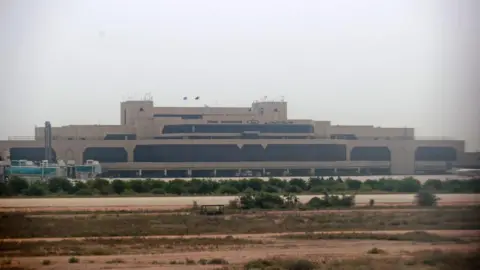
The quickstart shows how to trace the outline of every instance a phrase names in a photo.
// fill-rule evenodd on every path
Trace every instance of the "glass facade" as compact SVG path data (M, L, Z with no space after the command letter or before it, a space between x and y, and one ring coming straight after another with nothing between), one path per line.
M350 160L355 161L390 161L391 159L391 155L390 151L388 147L354 147L351 151L350 156Z
M37 161L41 161L45 159L45 148L43 147L13 147L15 148L10 148L10 160L22 160ZM52 151L52 159L56 161L56 153L53 148Z
M128 162L128 154L125 148L121 147L89 147L84 150L83 155L83 161L85 164L86 160L93 160L106 163L124 162Z
M184 124L182 125L166 125L163 129L163 134L188 133L233 133L254 132L254 131L262 133L314 133L314 128L310 125L279 124Z
M256 161L346 161L346 149L345 145L335 144L270 144L265 149L260 145L244 145L241 149L235 144L211 144L207 145L195 144L189 145L137 145L134 150L134 162L231 162Z
M415 160L418 161L456 161L457 157L457 152L455 148L449 147L418 147L415 152Z

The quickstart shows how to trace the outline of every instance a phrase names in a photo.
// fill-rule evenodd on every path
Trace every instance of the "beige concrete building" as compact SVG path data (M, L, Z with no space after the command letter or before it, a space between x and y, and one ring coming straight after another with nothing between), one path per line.
M322 175L359 173L364 174L391 174L444 173L464 155L464 141L454 140L416 140L413 128L388 128L369 126L332 125L329 121L319 121L304 119L288 119L287 102L259 101L248 107L155 107L152 100L135 100L120 103L120 125L71 125L51 128L53 157L58 160L73 160L78 164L91 160L99 161L107 175L132 177L140 174L145 177L216 176L233 176L241 171L267 175L281 175L287 173L291 175ZM34 139L0 141L0 153L12 160L44 160L44 127L36 127Z

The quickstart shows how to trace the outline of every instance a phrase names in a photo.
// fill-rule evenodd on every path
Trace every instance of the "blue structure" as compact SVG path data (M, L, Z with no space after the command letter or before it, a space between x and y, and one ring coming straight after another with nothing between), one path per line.
M5 177L14 176L31 177L35 178L46 179L54 177L63 177L76 178L77 176L81 176L81 178L92 178L101 173L102 172L100 164L97 162L90 162L86 164L82 165L64 165L62 161L61 164L47 164L49 163L36 164L30 161L24 160L12 160L9 165L5 166L4 172Z

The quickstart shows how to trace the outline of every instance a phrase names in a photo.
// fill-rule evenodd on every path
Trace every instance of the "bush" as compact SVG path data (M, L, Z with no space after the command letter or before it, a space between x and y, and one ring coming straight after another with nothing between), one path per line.
M374 206L375 202L375 200L374 199L370 199L369 202L369 206L372 207Z
M23 178L15 176L12 176L9 180L7 186L12 195L18 195L23 193L23 191L28 189L29 185L27 181Z
M375 247L367 251L368 254L383 254L387 253L383 250Z
M40 183L38 183L38 182L31 185L30 186L27 190L24 190L25 195L32 196L43 196L48 193L47 192L46 188Z
M81 180L77 180L76 182L75 180L71 191L72 195L73 194L77 193L79 190L85 189L89 189L88 185L83 181Z
M219 265L226 265L230 263L226 260L222 258L214 258L210 260L206 263L208 264Z
M148 189L147 191L147 187L145 184L143 180L130 180L128 184L131 190L132 190L137 193L145 193L150 191Z
M362 182L358 180L348 179L345 182L345 183L347 187L347 189L352 190L359 190L361 188L362 184Z
M70 257L68 261L70 263L78 263L79 261L79 259L75 257Z
M0 196L7 196L11 195L11 194L6 183L2 182L0 182Z
M355 204L355 195L348 195L342 194L341 196L335 195L330 195L329 193L325 192L323 198L313 197L306 205L307 207L315 209L331 207L353 207Z
M122 194L126 189L126 183L123 181L118 179L114 179L111 184L113 192L117 194Z
M264 209L269 209L282 208L286 206L285 201L282 197L276 194L267 193L263 192L258 192L260 193L255 193L247 194L240 196L239 200L242 208L245 209L251 209L255 208Z
M47 182L48 191L52 193L66 192L71 193L74 186L69 179L59 177L50 178Z
M151 190L151 193L157 195L161 195L165 194L165 190L161 188L155 188Z
M137 194L137 193L130 189L126 189L122 194L123 195L132 196Z
M105 195L112 194L134 195L138 193L169 194L181 195L186 194L223 194L227 195L246 194L257 192L271 194L280 194L284 193L297 194L307 191L316 194L327 192L363 191L410 192L415 193L421 190L432 190L453 193L480 193L480 181L475 179L469 180L449 180L443 181L430 179L422 185L418 180L408 177L401 180L386 178L375 180L367 180L363 183L357 180L349 179L343 180L339 178L328 177L328 179L313 177L306 181L297 177L289 181L273 178L266 181L256 178L236 180L229 180L213 181L209 179L193 179L189 181L181 179L176 179L168 182L159 180L145 179L135 179L130 181L114 180L110 183L108 180L99 178L85 182L80 180L73 183L64 178L52 178L43 186L47 192L38 191L38 188L33 188L33 191L27 191L31 184L21 177L13 176L8 183L0 183L0 195L6 196L13 195L30 194L65 193L87 196L91 194ZM348 198L333 197L333 194L326 204L331 206L331 201L340 202L341 206L348 206L354 202L348 202Z
M268 259L260 259L249 261L246 265L245 263L244 269L248 270L265 269L274 269L297 270L310 270L317 269L317 265L309 260L303 259L276 258L272 258Z
M91 196L93 195L93 191L87 188L85 188L78 190L75 194L75 195L80 196Z
M415 196L416 204L419 206L436 206L439 199L435 194L430 191L426 190L420 190Z
M239 193L239 192L235 187L228 184L220 186L220 187L217 192L220 194L233 195L235 195Z

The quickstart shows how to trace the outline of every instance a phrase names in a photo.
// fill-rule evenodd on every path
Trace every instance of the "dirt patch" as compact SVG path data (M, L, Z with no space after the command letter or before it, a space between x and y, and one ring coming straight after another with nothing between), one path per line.
M281 241L260 247L250 247L238 250L218 250L214 252L202 251L181 252L160 254L130 255L121 255L122 263L110 264L108 262L119 258L118 255L112 256L78 256L79 264L68 264L69 256L52 256L47 258L52 261L49 266L44 266L40 263L46 258L36 257L14 258L22 265L33 267L37 269L147 269L211 269L215 267L204 265L171 265L171 261L184 261L188 259L197 262L202 259L209 260L215 258L222 258L229 262L229 265L239 265L252 260L275 256L286 257L296 256L316 261L329 260L336 258L352 258L364 256L371 248L378 247L385 251L387 255L377 255L395 257L406 256L416 251L437 249L444 250L467 251L475 250L476 246L470 245L449 244L435 245L420 243L414 244L407 242L372 241L334 240L321 240L317 241L298 241L289 244Z
M0 216L0 238L75 237L128 236L169 235L229 234L275 233L290 232L302 232L348 230L436 230L440 229L455 230L473 230L480 229L477 208L455 209L449 209L437 208L431 211L356 211L326 212L319 214L315 212L305 213L292 211L279 214L262 213L246 215L211 216L171 214L152 215L130 214L75 216L57 218L50 216L46 217L21 214L4 214Z
M267 241L256 240L252 240L241 238L235 238L230 236L211 238L202 237L180 238L176 237L164 238L106 238L84 239L63 239L56 241L23 241L19 240L15 241L4 241L0 243L0 252L5 256L40 256L63 255L77 256L82 255L114 255L155 253L159 254L177 252L200 251L209 251L213 252L220 249L227 250L235 250L251 246L265 244Z
M129 210L133 211L150 210L165 210L180 209L191 206L194 200L199 204L222 204L227 205L230 201L239 197L233 196L178 196L176 197L103 197L75 198L14 198L0 199L1 211L10 211L14 210L27 211L85 211ZM358 194L355 199L357 206L363 206L368 205L370 199L375 199L375 205L394 206L409 206L413 205L414 199L414 194ZM439 204L443 206L450 205L476 205L480 204L480 194L437 194L440 199ZM313 197L323 195L299 195L298 198L302 203L306 203Z

